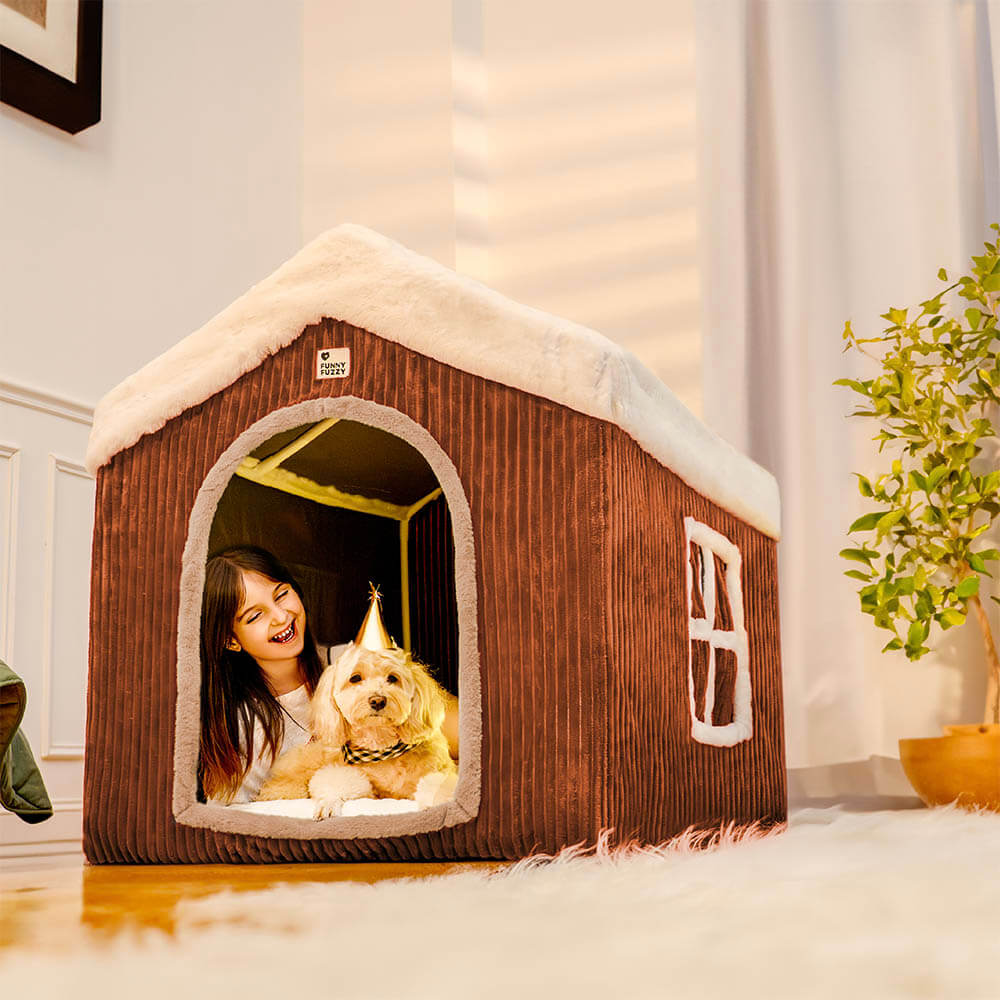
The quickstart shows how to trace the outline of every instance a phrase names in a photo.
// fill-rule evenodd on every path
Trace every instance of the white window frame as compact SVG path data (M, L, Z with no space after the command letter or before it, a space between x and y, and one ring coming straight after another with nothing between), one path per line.
M731 747L753 737L752 692L749 665L748 639L744 624L744 608L741 577L742 558L738 547L730 540L709 526L690 517L685 517L687 601L689 623L688 664L689 699L693 739L704 744L721 747ZM734 687L733 722L720 726L711 723L715 702L715 651L720 648L732 650L736 658L736 675ZM704 719L697 716L691 640L707 641L709 651L704 710ZM719 556L725 565L725 581L732 614L732 630L715 629L716 597L716 572L714 556ZM705 616L701 618L694 617L691 543L700 546L702 558L702 591Z

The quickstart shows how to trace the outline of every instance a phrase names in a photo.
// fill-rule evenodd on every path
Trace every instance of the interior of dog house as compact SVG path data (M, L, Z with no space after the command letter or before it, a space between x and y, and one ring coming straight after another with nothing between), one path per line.
M314 637L322 644L333 647L354 639L369 604L369 582L377 586L382 596L381 612L390 636L422 663L433 665L435 677L452 695L458 695L458 628L451 521L443 491L431 467L416 448L386 431L358 421L330 417L277 433L250 452L239 464L218 504L209 537L210 553L248 544L271 550L294 574L302 589Z
M777 592L778 493L773 477L713 434L629 353L593 331L525 307L359 226L341 226L320 237L199 330L108 394L97 409L87 460L96 477L83 846L92 863L515 858L602 838L655 844L691 827L784 822L786 801ZM202 692L201 624L207 559L229 545L263 545L285 563L300 584L316 641L331 646L354 641L376 585L391 646L426 667L445 693L457 696L457 780L445 798L388 809L382 792L358 809L237 808L206 800L199 787ZM356 763L326 730L314 729L311 744ZM415 746L401 740L389 750L402 765Z

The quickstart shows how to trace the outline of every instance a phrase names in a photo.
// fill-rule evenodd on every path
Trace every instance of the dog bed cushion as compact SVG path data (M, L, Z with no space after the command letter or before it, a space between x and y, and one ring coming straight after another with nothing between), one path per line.
M303 799L262 801L232 805L231 808L262 815L287 816L303 819L313 819L316 802L310 798ZM419 808L416 802L410 799L379 799L366 798L348 801L343 805L342 816L375 815L384 815L414 812Z

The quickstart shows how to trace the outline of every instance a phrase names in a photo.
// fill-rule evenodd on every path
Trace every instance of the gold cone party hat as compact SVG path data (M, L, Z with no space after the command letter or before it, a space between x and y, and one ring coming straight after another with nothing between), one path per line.
M377 587L369 582L370 592L370 602L369 607L359 632L355 640L355 645L368 650L377 651L398 648L389 635L384 625L381 614L381 595Z

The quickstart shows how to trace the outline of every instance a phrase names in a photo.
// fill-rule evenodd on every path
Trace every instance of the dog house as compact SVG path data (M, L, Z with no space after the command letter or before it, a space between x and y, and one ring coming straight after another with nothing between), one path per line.
M98 407L87 460L97 476L84 808L84 852L96 863L515 858L595 839L610 828L615 842L659 842L692 826L783 822L786 812L777 585L778 492L772 477L706 429L631 355L592 331L529 309L360 227L342 225L319 238L202 328L109 393ZM318 641L338 644L354 635L367 602L369 579L381 584L388 629L459 696L459 783L451 801L409 813L316 819L261 815L198 801L200 597L208 552L231 541L266 545L300 578Z

